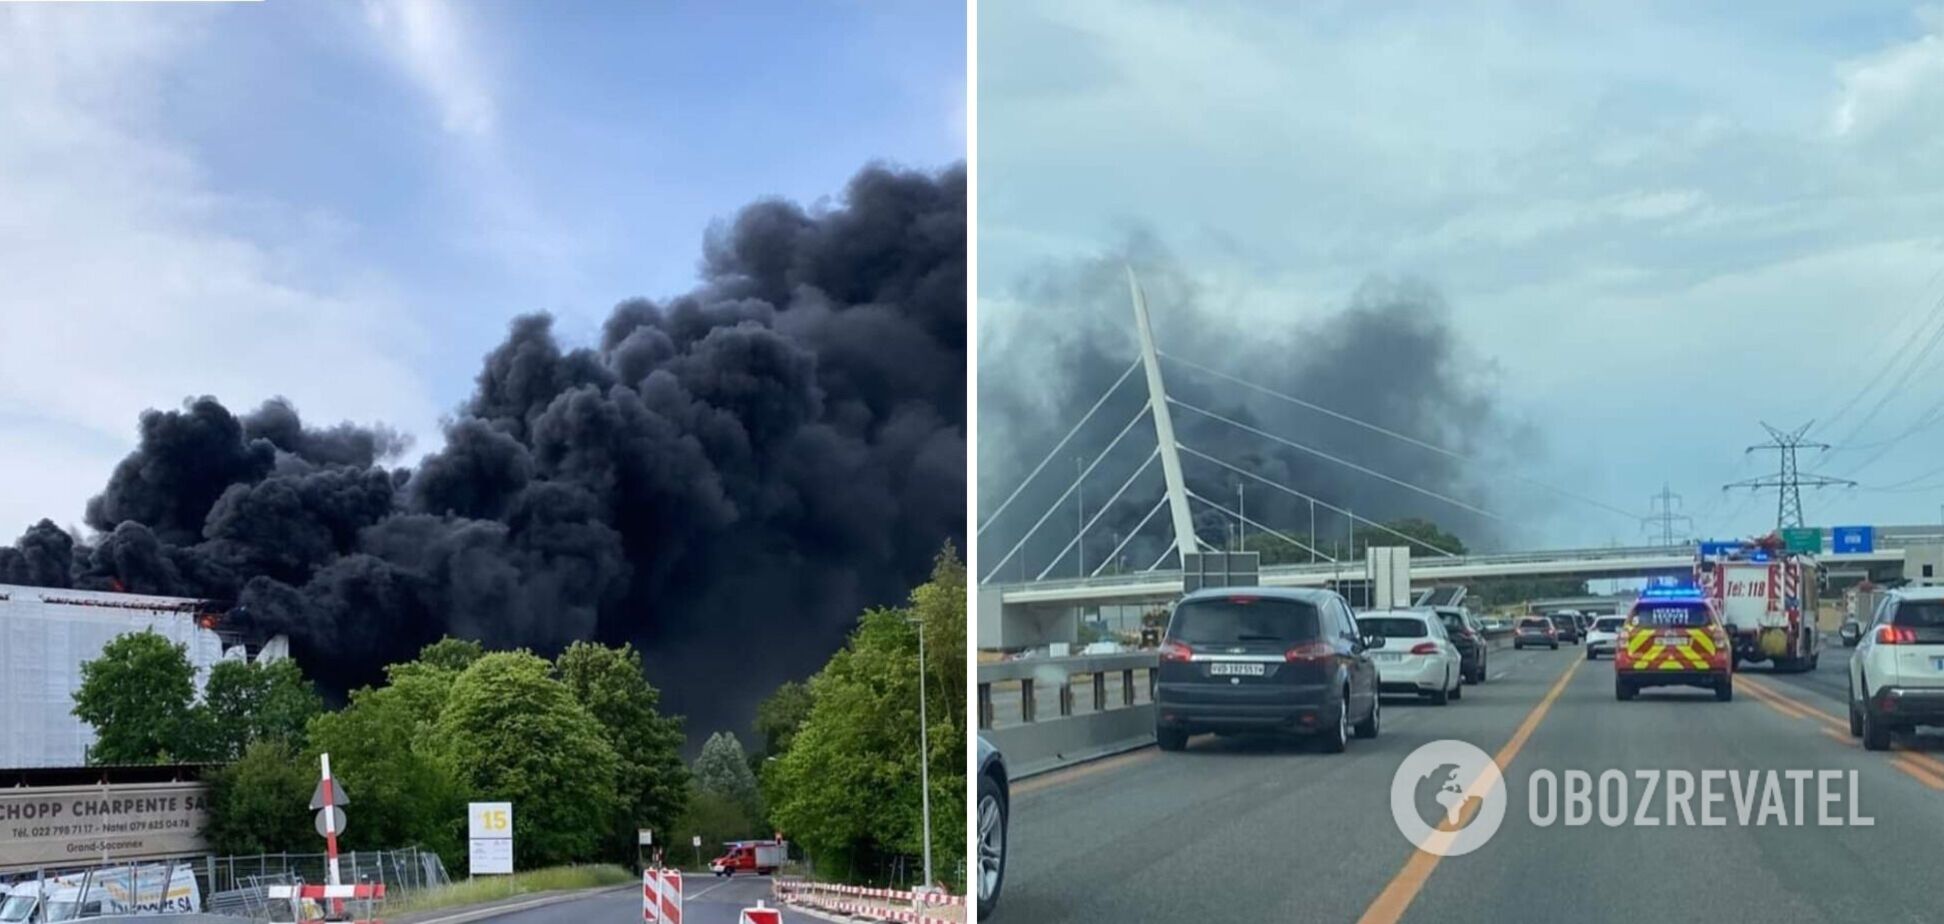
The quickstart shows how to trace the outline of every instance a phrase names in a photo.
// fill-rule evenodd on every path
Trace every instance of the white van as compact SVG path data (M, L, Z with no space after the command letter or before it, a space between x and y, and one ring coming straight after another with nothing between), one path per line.
M111 866L20 882L7 889L4 904L0 904L0 924L53 924L110 915L189 913L202 911L200 889L188 864L160 863L135 866Z

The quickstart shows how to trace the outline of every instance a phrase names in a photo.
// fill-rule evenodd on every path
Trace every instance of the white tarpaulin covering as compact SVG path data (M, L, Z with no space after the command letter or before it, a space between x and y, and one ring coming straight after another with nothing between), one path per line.
M92 728L72 715L72 695L81 682L81 664L98 657L104 646L118 635L152 629L172 642L186 644L199 691L210 667L223 658L225 646L215 631L198 626L191 600L63 589L24 587L0 584L0 703L5 703L5 733L0 735L0 767L82 766L93 737Z

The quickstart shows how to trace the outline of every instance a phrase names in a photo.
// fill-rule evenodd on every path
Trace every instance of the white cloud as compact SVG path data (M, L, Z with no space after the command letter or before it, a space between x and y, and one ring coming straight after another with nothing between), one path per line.
M378 280L314 250L321 242L306 230L335 223L332 218L291 214L270 225L300 229L283 238L246 237L225 228L226 215L290 212L277 202L232 200L164 121L160 93L172 62L206 52L198 18L141 15L97 16L97 9L0 8L0 332L0 474L43 473L13 481L0 496L0 543L40 515L77 523L86 496L104 484L112 464L133 445L136 416L145 407L175 408L184 397L212 393L236 410L285 394L314 422L384 419L421 438L433 433L437 414L413 368L422 345L412 324Z
M497 107L464 20L446 0L365 0L366 20L384 42L388 52L407 70L440 111L444 129L455 134L481 136L492 134L497 120Z

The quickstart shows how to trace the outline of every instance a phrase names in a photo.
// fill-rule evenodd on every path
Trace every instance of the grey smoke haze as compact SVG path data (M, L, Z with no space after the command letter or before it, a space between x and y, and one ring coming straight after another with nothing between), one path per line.
M762 200L705 236L700 288L667 300L621 302L592 347L560 344L545 314L516 318L505 342L486 357L472 396L447 424L445 445L412 468L386 468L407 446L387 427L306 427L296 408L277 398L240 417L208 397L141 414L139 444L86 509L93 536L81 543L45 520L0 554L0 581L234 599L233 619L289 635L310 675L339 690L378 679L380 667L447 633L550 652L577 638L636 642L669 710L687 714L696 733L745 726L757 701L782 680L805 677L824 662L865 607L900 602L947 540L963 545L965 480L965 192L962 166L928 174L872 166L853 177L840 204L815 209Z
M982 313L980 404L981 523L1138 354L1124 266L1134 266L1148 297L1159 348L1168 353L1467 455L1499 460L1533 449L1531 433L1497 409L1488 363L1462 345L1449 324L1449 309L1435 288L1419 280L1370 278L1326 314L1245 319L1214 304L1149 236L1136 236L1121 253L1033 272L1007 295L1005 313ZM1163 369L1171 397L1503 515L1486 470L1236 386L1164 358ZM1474 546L1491 547L1499 538L1498 523L1177 407L1172 415L1182 444L1380 522L1408 517L1430 519ZM990 570L1073 480L1077 455L1092 460L1141 406L1147 392L1138 370L981 539L981 572ZM1235 509L1237 483L1246 483L1247 516L1307 542L1311 510L1306 502L1186 455L1183 464L1190 490ZM1162 496L1160 467L1156 462L1090 532L1085 543L1089 572ZM1089 518L1154 448L1153 424L1144 419L1085 483ZM1077 510L1070 498L994 580L1016 580L1038 574L1075 535ZM1165 512L1155 517L1124 552L1132 569L1148 568L1170 539ZM1234 519L1197 503L1197 532L1220 547ZM1323 552L1344 532L1344 519L1319 507L1316 527ZM1078 563L1069 551L1052 574L1073 576Z

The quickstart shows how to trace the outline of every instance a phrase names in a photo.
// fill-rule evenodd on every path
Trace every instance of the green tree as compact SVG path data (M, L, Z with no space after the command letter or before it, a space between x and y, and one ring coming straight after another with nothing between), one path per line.
M659 693L645 678L639 653L630 645L613 648L590 642L574 642L557 657L554 669L575 698L604 729L606 741L617 754L620 807L611 831L607 854L614 860L633 857L636 827L648 827L657 833L657 843L665 843L687 800L689 774L680 753L684 738L682 719L659 713Z
M923 756L930 768L934 871L949 877L963 862L965 733L963 716L965 612L965 571L949 546L939 556L930 582L912 591L910 607L867 611L845 645L810 682L813 707L789 749L763 777L773 822L821 859L868 861L880 853L916 855L922 852L918 709L918 630L924 629L929 751Z
M787 751L799 728L808 717L812 701L808 684L795 681L785 681L758 705L754 727L764 740L764 756L779 756Z
M237 760L212 772L208 778L210 819L203 832L213 852L234 855L315 850L318 842L308 801L317 779L316 769L301 757L287 738L269 738L250 743Z
M707 739L694 765L693 772L697 790L725 797L741 805L751 818L761 818L761 801L756 780L739 739L731 733L717 732Z
M196 709L196 722L202 735L201 754L206 759L221 761L237 760L252 742L282 739L301 749L308 721L323 710L321 698L293 660L283 659L271 662L224 661L212 667L205 685L203 701Z
M684 810L666 841L668 860L677 864L696 860L692 838L701 837L701 860L705 862L720 853L718 849L723 842L767 836L768 832L758 819L751 817L745 805L732 797L692 786ZM657 844L664 843L663 835L657 833Z
M459 672L423 662L405 662L387 667L388 685L354 691L345 709L316 716L308 726L312 753L305 758L305 774L314 781L317 771L315 752L331 754L334 774L354 800L355 823L348 825L341 844L350 849L379 849L418 844L455 863L464 855L465 812L470 791L459 770L433 749L434 725L444 707ZM305 846L302 850L314 845L314 833Z
M119 635L103 647L100 657L82 664L80 686L73 694L75 716L95 727L96 741L88 750L89 762L99 764L129 764L160 763L200 757L192 708L195 691L194 672L184 645L174 644L152 631Z
M619 761L600 723L577 701L568 686L553 677L551 664L527 651L487 653L454 679L446 703L435 724L430 744L480 798L513 802L520 834L516 839L516 864L528 868L589 859L596 855L621 805L617 790Z
M457 673L465 669L485 654L483 646L477 641L447 636L421 649L417 662Z

